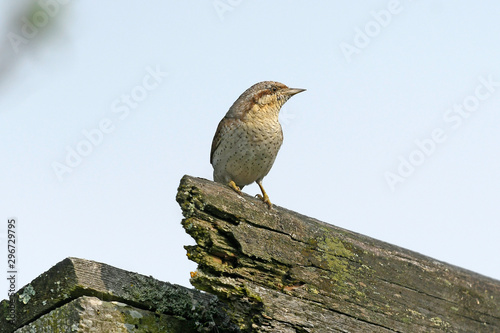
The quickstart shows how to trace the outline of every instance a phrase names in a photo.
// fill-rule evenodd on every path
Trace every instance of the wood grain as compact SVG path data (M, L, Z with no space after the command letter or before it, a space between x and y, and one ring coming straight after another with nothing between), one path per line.
M185 218L182 223L187 233L193 237L197 245L186 247L190 259L198 263L198 271L191 281L197 288L215 294L228 305L230 315L242 330L258 332L500 332L500 282L393 245L352 232L276 206L271 210L259 200L247 195L240 196L226 186L202 179L185 176L181 181L177 197Z

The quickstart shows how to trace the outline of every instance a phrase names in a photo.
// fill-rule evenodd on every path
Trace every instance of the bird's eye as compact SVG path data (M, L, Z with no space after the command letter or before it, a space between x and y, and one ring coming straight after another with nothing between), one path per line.
M274 86L271 88L272 92L276 92L277 91L277 87Z

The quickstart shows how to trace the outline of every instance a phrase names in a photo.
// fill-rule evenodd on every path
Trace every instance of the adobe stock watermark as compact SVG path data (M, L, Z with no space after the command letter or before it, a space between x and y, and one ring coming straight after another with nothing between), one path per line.
M8 218L6 226L7 236L7 270L6 272L8 284L7 294L9 298L9 308L7 312L7 320L15 323L16 316L15 301L14 303L13 298L17 289L18 273L19 263L18 248L19 248L17 228L18 228L18 222L16 218Z
M158 64L155 69L149 66L145 68L146 73L140 83L132 88L129 93L125 93L113 100L110 107L110 111L118 116L116 120L106 117L102 118L98 123L96 127L89 130L85 129L81 131L83 138L74 146L66 146L66 155L63 162L53 161L51 165L54 172L60 182L64 181L64 176L73 172L73 169L77 167L83 162L84 158L90 155L96 147L102 144L105 137L115 131L117 124L129 116L132 110L137 109L141 102L148 97L150 92L156 89L163 81L167 74L160 69Z
M21 24L19 34L11 31L7 33L7 38L9 41L11 46L15 53L19 52L21 44L27 44L39 34L40 30L47 26L51 20L52 20L61 12L61 6L69 3L69 0L39 0L35 2L38 6L37 10L34 10L30 17L24 16L20 18Z
M394 17L402 12L404 8L399 0L390 0L385 9L381 9L377 11L370 11L371 20L365 23L363 27L361 28L357 26L354 29L354 35L351 43L341 42L339 46L347 62L351 64L353 55L357 55L370 44L373 39L380 35L381 31L389 26L393 20Z
M213 0L212 4L218 16L221 21L224 21L224 17L226 13L231 12L242 3L243 0Z
M415 148L406 156L398 155L398 166L394 172L388 171L384 173L384 177L389 188L394 192L397 185L403 183L429 158L435 153L439 145L447 140L449 135L450 130L458 130L462 125L464 120L469 118L473 114L478 111L482 103L491 97L497 90L500 85L500 81L495 81L491 73L486 79L483 75L478 77L479 84L475 88L473 92L465 97L461 103L456 103L450 108L445 111L442 117L447 129L443 126L434 128L430 133L430 137L414 140Z

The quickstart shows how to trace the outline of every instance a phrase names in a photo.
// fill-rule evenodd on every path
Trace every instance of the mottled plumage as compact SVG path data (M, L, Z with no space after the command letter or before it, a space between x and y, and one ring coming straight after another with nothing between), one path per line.
M212 143L210 161L214 169L214 181L227 184L239 193L244 186L256 181L260 187L263 195L262 199L271 207L271 203L262 186L262 180L269 172L274 162L283 141L283 134L278 118L279 112L283 104L292 96L305 90L290 88L281 83L272 81L266 81L255 84L245 91L233 104L219 124Z

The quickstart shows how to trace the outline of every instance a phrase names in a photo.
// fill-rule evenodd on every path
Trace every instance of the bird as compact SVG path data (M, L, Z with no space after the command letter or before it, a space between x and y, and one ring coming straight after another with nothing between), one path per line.
M262 194L255 195L271 208L272 204L262 184L263 178L268 174L272 167L283 141L283 132L278 117L282 106L294 95L307 90L298 88L290 88L280 82L272 81L264 81L255 84L242 93L232 105L219 123L212 142L210 157L210 162L213 167L213 178L215 182L225 184L241 195L243 187L255 182L259 185Z

